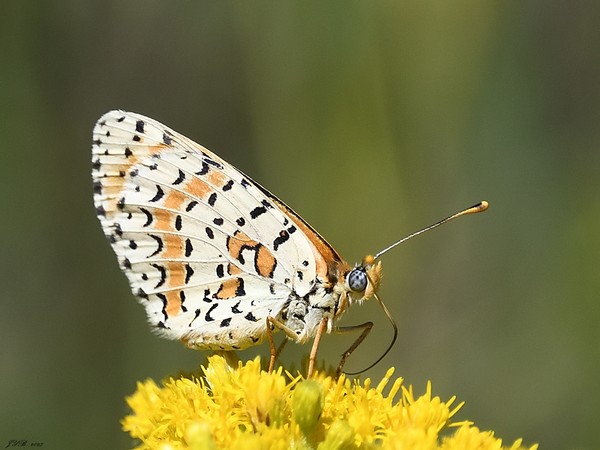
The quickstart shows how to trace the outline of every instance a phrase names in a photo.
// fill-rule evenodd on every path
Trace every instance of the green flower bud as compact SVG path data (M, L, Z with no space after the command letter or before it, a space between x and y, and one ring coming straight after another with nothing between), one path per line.
M322 385L317 382L310 380L306 380L301 382L295 387L293 395L293 413L295 421L297 422L305 436L309 436L313 433L322 413L323 405L324 389Z
M354 439L355 431L346 420L336 420L331 426L323 442L318 445L318 450L343 450L355 448L354 443Z

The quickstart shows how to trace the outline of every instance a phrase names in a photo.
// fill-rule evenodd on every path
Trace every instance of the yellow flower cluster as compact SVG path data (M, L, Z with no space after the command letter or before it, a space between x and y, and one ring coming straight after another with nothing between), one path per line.
M432 396L430 383L422 396L415 398L412 387L403 387L401 378L396 379L384 395L394 371L390 369L380 383L374 388L368 378L363 384L342 377L336 379L321 373L309 380L283 372L281 368L271 374L261 370L259 357L232 369L221 356L212 356L203 371L204 377L169 379L160 387L150 380L138 384L137 391L126 400L134 413L123 420L123 429L141 442L137 449L167 450L234 449L250 450L259 449L339 450L346 449L495 449L520 449L522 441L518 440L509 447L502 447L502 441L489 432L481 432L469 422L450 422L463 403L452 408L455 397L446 402Z

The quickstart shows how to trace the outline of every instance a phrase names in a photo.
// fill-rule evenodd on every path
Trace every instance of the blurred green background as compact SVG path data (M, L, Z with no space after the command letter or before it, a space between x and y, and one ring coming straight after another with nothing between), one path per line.
M420 394L431 379L434 393L447 400L453 394L466 403L458 418L492 430L507 443L519 437L548 449L599 448L598 420L600 357L600 86L600 4L596 2L540 1L370 1L288 2L2 1L0 19L0 192L2 209L0 260L0 448L13 438L43 443L48 449L127 448L132 444L118 422L128 412L123 398L134 390L136 381L197 368L206 355L150 334L143 308L134 301L94 213L90 172L91 129L100 114L117 107L151 116L211 149L256 179L294 208L352 262L456 210L487 198L492 206L486 214L465 218L402 245L383 257L385 276L380 293L399 325L399 341L384 361L364 375L379 379L390 365ZM392 331L374 302L350 311L344 324L373 320L377 325L368 340L348 361L347 370L361 370L385 349ZM350 338L332 335L325 341L319 357L334 365ZM310 346L288 345L283 360L288 364L299 361ZM268 353L265 345L244 352L244 357Z

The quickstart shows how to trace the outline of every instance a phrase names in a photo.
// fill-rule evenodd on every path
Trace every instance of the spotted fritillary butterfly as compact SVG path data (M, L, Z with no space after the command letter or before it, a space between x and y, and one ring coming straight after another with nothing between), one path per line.
M212 152L156 121L138 114L112 110L99 119L93 131L92 168L95 207L103 229L130 284L133 293L145 308L150 325L163 337L180 340L190 348L228 351L243 349L269 338L272 369L276 353L271 335L274 330L284 331L288 338L301 343L314 339L309 366L311 374L319 339L323 333L339 330L337 322L350 305L376 295L381 277L381 265L376 256L367 256L361 264L351 267L326 240L284 203L260 185ZM349 328L364 331L345 357L363 340L373 324L368 323ZM485 209L488 203L483 203L441 221L434 226L457 216Z

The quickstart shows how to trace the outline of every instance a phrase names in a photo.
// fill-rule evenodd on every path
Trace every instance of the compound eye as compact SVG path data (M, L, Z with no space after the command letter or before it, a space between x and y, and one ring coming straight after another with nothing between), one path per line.
M348 274L347 278L347 282L350 289L355 292L361 292L365 290L367 286L368 279L366 274L363 268L355 268Z

